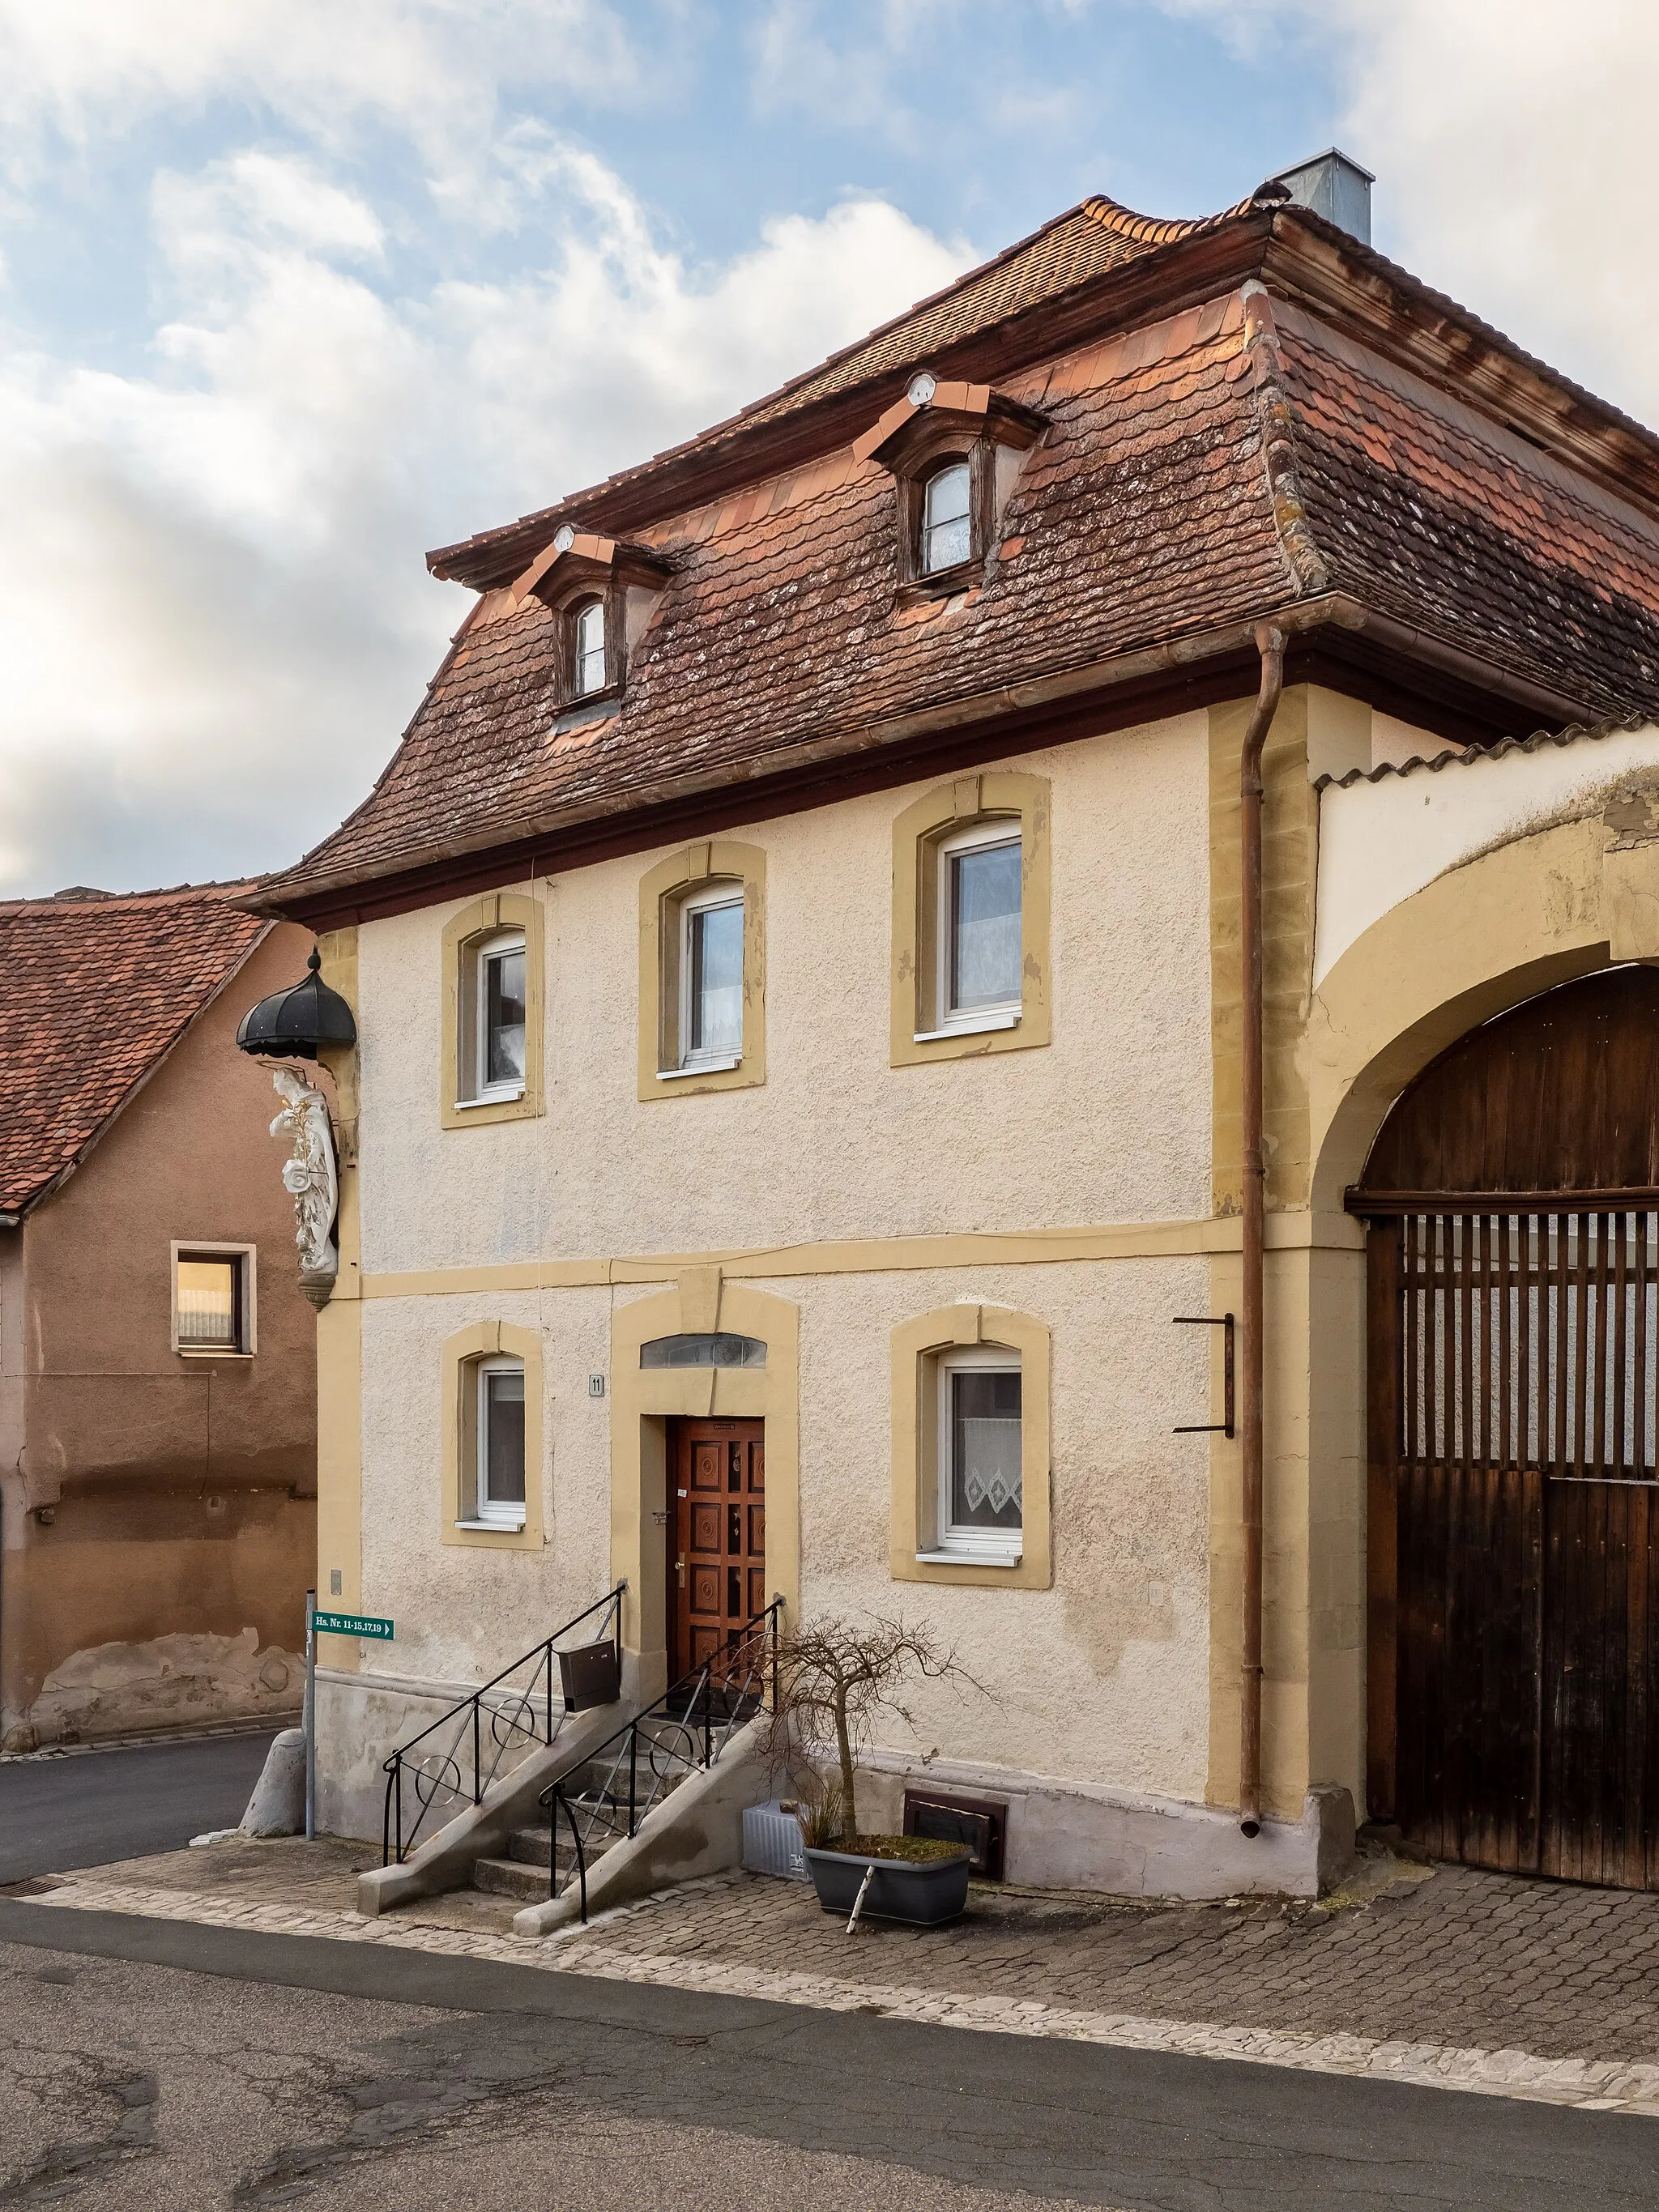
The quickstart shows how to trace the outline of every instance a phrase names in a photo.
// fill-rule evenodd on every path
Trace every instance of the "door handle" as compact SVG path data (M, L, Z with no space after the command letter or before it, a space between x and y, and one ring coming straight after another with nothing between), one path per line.
M678 1556L677 1562L677 1571L678 1586L683 1589L686 1584L687 1554L683 1552Z

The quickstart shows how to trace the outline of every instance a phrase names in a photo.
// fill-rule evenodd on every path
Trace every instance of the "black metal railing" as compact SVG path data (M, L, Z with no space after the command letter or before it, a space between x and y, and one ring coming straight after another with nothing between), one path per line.
M468 1804L477 1806L495 1780L510 1771L533 1747L554 1743L571 1706L566 1692L559 1645L599 1615L606 1616L596 1628L588 1627L580 1650L584 1658L609 1640L613 1661L611 1684L620 1683L620 1607L627 1584L624 1581L398 1748L384 1763L386 1783L383 1814L382 1865L404 1863L435 1804L446 1820ZM585 1695L581 1702L600 1702L600 1696Z
M769 1669L775 1683L779 1620L784 1601L779 1598L737 1632L700 1668L680 1679L659 1698L542 1791L538 1801L550 1814L550 1896L556 1899L574 1878L580 1887L581 1922L587 1921L587 1863L611 1844L634 1836L647 1814L688 1775L713 1766L733 1733L763 1708ZM562 1815L571 1838L570 1859L561 1868L560 1819ZM578 1774L586 1778L579 1788L572 1781Z

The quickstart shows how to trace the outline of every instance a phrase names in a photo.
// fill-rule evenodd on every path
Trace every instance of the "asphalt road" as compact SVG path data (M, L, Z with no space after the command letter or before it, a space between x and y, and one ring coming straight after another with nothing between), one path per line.
M0 1763L0 1885L46 1872L64 1871L183 1847L195 1835L239 1822L264 1760L273 1730L255 1734L160 1743Z
M0 2206L82 2203L95 2212L211 2212L294 2204L350 2212L643 2212L678 2204L728 2212L1013 2212L1068 2203L1146 2212L1645 2212L1659 2197L1659 2126L1648 2120L1259 2067L934 2027L338 1942L149 1921L0 1900Z

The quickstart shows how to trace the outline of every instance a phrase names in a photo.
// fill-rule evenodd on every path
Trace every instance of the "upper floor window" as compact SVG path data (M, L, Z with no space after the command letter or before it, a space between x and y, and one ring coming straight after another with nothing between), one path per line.
M765 1077L765 854L757 848L725 839L695 844L665 858L641 878L639 888L640 989L637 1079L640 1099L684 1097L764 1084Z
M604 689L607 684L606 614L604 600L596 598L580 604L574 611L572 620L572 696L580 698Z
M472 1097L479 1101L520 1097L525 1087L526 1025L526 939L523 931L508 931L484 939L477 951L475 981L476 1068Z
M476 1483L472 1516L478 1524L516 1529L523 1528L526 1517L526 1372L523 1360L499 1356L476 1364Z
M1018 822L991 821L943 840L939 849L939 901L935 965L939 985L938 1028L980 1027L992 1018L1020 1014L1022 993L1022 842Z
M206 1249L175 1245L173 1249L174 1349L186 1354L248 1355L253 1352L253 1247L240 1247Z
M1048 1045L1050 1041L1050 792L1045 779L1006 772L986 772L940 786L906 808L893 822L890 1048L894 1066Z
M967 460L947 463L927 479L923 493L919 568L923 574L931 574L965 563L974 553L970 520L970 469Z
M542 981L544 913L539 902L521 892L490 892L453 915L445 926L441 941L442 1030L439 1079L441 1126L453 1128L539 1115L543 1109Z
M743 1048L744 890L741 884L725 884L687 898L682 903L680 1066L732 1067L741 1057Z

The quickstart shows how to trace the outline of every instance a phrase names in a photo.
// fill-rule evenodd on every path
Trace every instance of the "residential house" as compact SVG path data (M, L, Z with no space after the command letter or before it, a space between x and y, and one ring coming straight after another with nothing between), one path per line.
M313 1314L299 1288L292 1205L282 1184L268 1080L234 1049L243 994L292 977L310 944L305 931L246 912L246 884L116 896L82 888L0 906L0 1738L6 1750L297 1711L301 1700L304 1601L315 1549L315 1378Z
M954 1644L982 1688L930 1685L865 1753L873 1816L897 1821L907 1790L994 1806L1018 1881L1197 1895L1313 1889L1360 1817L1394 1820L1447 1856L1645 1881L1655 1865L1651 1565L1659 1116L1650 960L1659 956L1659 441L1370 248L1364 173L1330 155L1204 222L1157 222L1093 198L853 347L689 443L429 558L477 597L391 764L360 810L263 896L319 933L325 974L356 1010L357 1051L336 1056L343 1182L339 1287L321 1316L320 1571L344 1604L396 1620L392 1645L325 1638L319 1707L325 1823L375 1833L383 1757L405 1732L623 1579L624 1696L652 1696L781 1597L787 1618L903 1613Z

